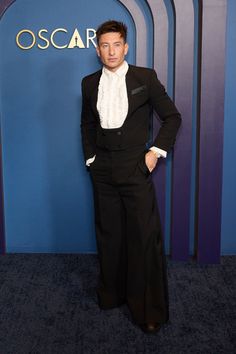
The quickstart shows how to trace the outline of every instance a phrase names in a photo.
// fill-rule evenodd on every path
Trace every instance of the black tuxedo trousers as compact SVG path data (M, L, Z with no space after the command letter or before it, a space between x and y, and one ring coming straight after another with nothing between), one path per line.
M145 154L147 150L145 144L120 150L109 146L97 149L95 161L91 164L90 169L94 191L95 219L98 254L100 265L100 275L97 291L100 308L109 309L127 303L134 319L139 324L154 322L166 323L168 319L168 291L165 256L159 215L151 175L145 163Z

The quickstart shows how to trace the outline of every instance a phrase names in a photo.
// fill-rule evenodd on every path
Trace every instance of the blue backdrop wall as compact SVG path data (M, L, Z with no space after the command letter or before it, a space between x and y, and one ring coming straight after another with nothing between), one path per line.
M129 35L130 43L134 42L134 25L129 15L118 1L103 0L101 9L101 2L83 0L77 1L56 0L50 2L50 7L47 0L37 1L20 0L13 3L1 19L1 98L3 159L5 218L6 252L95 252L92 199L90 182L83 160L80 138L80 108L81 92L80 85L82 77L91 72L99 69L100 65L95 54L95 49L91 41L89 48L57 49L52 45L42 51L37 45L45 46L45 41L39 39L37 34L40 29L46 29L48 33L44 32L43 36L49 38L54 29L65 28L69 33L58 32L53 39L59 47L69 42L76 27L86 47L86 29L95 28L114 14L126 21L130 28ZM28 29L36 35L36 44L29 50L22 50L15 43L16 34L23 29ZM22 34L18 41L25 47L32 45L32 34ZM134 62L134 50L131 45L128 61Z
M235 67L236 59L236 1L232 0L228 0L227 25L226 70L225 102L224 147L223 181L222 206L222 231L221 246L222 254L236 254L236 240L235 236L236 224L236 183L235 185L236 177L236 166L235 162L236 144L235 136L236 128L236 102L235 98L236 90L236 65Z
M1 20L0 45L1 103L1 120L3 163L3 178L6 252L96 252L93 219L92 194L89 176L84 167L80 138L80 119L81 97L80 84L82 77L100 67L92 40L88 40L87 35L91 37L98 24L113 17L120 19L128 24L130 49L127 59L130 63L136 63L137 59L136 55L142 53L136 40L137 28L129 12L119 1L113 0L89 1L82 0L78 1L52 0L49 5L46 0L39 1L17 0L7 10ZM221 254L236 254L236 241L233 234L236 226L235 210L236 204L236 168L234 162L236 144L234 140L236 105L234 95L236 91L236 70L234 64L236 60L236 5L234 0L228 0L226 44L224 146L222 199L221 248ZM63 29L55 33L53 40L57 46L68 45L76 27L81 37L80 47L58 49L50 41L50 36L55 29ZM153 32L147 25L149 40L143 43L143 57L147 49L148 56L146 62L149 67L153 66ZM146 1L136 1L144 16L144 22L148 25L152 21ZM15 42L16 35L23 29L27 29L31 32L21 34L18 41L25 47L30 46L35 36L36 41L31 49L23 50ZM166 230L170 229L171 214L167 207ZM174 40L170 22L169 43ZM39 37L38 32L43 29L41 35L47 38L49 42ZM169 238L166 234L166 247L169 252ZM169 65L169 80L173 74L171 65ZM172 187L167 182L167 197ZM170 7L170 1L165 0L166 8ZM192 218L190 231L196 221ZM46 49L40 49L38 45L43 47L49 45ZM190 249L192 254L194 240Z

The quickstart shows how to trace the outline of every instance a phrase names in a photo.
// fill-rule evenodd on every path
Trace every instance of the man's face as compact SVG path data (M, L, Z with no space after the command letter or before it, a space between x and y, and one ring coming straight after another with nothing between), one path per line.
M121 36L119 32L110 32L100 36L99 43L97 47L97 53L105 67L109 70L112 71L116 71L122 64L128 51L128 44L124 42L124 40Z

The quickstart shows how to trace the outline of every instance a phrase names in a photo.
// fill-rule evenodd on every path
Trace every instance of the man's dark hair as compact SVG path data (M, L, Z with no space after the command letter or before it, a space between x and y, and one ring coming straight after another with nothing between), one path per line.
M119 22L114 20L110 20L101 24L98 28L96 32L97 42L99 45L99 40L101 36L102 35L111 32L116 32L120 33L121 37L123 38L125 43L126 43L127 35L127 27L123 22Z

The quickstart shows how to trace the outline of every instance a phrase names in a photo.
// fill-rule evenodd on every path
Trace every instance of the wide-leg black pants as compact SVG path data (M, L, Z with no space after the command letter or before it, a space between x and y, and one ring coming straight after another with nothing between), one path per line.
M97 244L100 267L100 274L97 292L100 307L106 309L118 306L123 303L127 303L129 307L135 322L139 324L150 322L157 322L164 323L168 321L168 290L166 270L166 262L164 252L159 215L152 180L144 159L146 151L145 145L124 150L116 150L98 149L95 161L90 166L94 192L95 217Z

